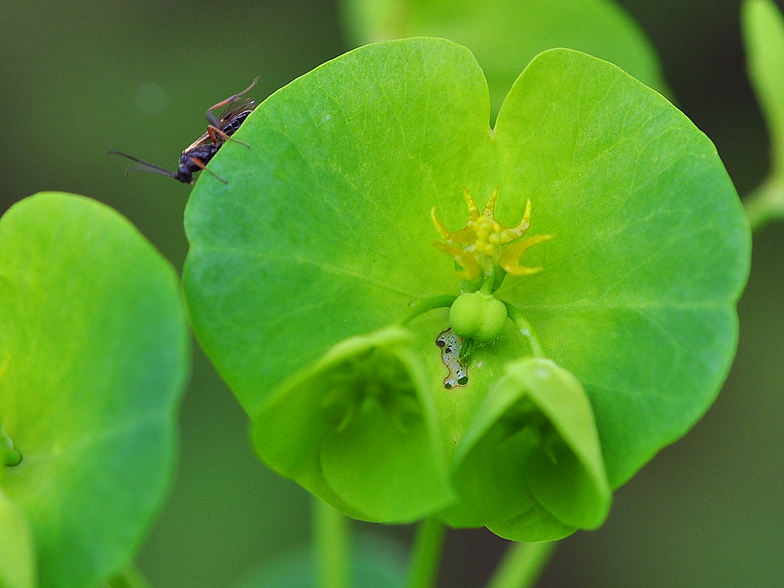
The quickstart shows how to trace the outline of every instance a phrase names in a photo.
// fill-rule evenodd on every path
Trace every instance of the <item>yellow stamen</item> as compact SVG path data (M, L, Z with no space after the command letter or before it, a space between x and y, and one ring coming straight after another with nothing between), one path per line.
M471 280L477 277L481 273L481 269L475 257L470 253L459 247L442 243L438 241L433 241L434 246L455 260L463 267L462 271L456 272L456 276L461 279L466 279Z
M524 252L528 249L542 242L552 239L554 235L537 235L527 238L504 249L499 258L499 266L509 274L518 276L535 274L543 270L542 266L534 267L519 266L519 262Z
M469 219L473 221L479 218L480 214L478 209L472 197L468 191L467 187L464 186L463 191L465 200L466 200L469 212Z
M474 279L483 273L488 276L496 266L513 275L528 275L541 271L542 268L531 268L519 265L520 258L527 249L553 237L549 235L537 235L507 247L508 244L524 235L530 226L532 204L529 198L522 220L515 227L505 227L494 218L494 211L499 189L495 189L487 201L481 214L467 188L462 190L468 207L469 217L466 227L456 232L451 231L438 219L434 207L431 211L431 217L438 233L448 243L434 242L435 246L462 266L463 270L456 275L461 278Z

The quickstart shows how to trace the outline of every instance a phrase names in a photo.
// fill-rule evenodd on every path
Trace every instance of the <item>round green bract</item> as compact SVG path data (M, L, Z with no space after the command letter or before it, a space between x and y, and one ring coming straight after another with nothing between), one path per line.
M22 458L18 466L3 468L0 485L27 520L35 547L40 586L74 588L93 586L127 566L162 502L171 479L176 443L176 411L189 364L189 340L177 277L173 269L126 219L107 207L86 198L59 193L42 193L13 205L0 220L0 372L0 422Z
M235 137L249 145L226 144L210 165L227 184L202 174L186 210L186 230L191 246L183 276L186 296L197 338L250 415L263 415L288 377L312 368L338 342L381 329L406 313L410 304L432 296L461 293L453 261L430 244L439 236L429 217L432 207L450 231L466 226L465 186L481 208L495 188L499 188L495 217L508 227L521 221L528 198L533 203L529 235L552 234L554 238L527 251L520 264L545 270L529 277L508 276L494 296L517 307L537 333L545 355L577 377L591 402L610 488L619 487L663 447L683 435L710 406L730 366L737 339L736 303L748 275L750 234L737 196L711 142L665 99L613 65L573 50L559 49L540 54L516 81L491 130L487 84L472 53L452 42L434 39L408 39L363 47L319 67L269 97L245 122ZM448 326L448 308L429 312L408 324L417 358L411 365L432 395L447 464L506 364L532 353L525 333L509 321L499 339L472 352L468 385L446 390L443 382L448 372L435 341ZM571 530L544 511L532 510L519 516L522 525L538 525L562 536Z

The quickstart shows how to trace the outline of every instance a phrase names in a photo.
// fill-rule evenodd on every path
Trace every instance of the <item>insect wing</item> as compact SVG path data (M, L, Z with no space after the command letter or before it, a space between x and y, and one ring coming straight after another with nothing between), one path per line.
M248 99L243 99L239 104L230 104L224 112L219 116L216 127L228 135L233 134L248 115L256 107L256 103L252 100Z
M209 134L205 132L205 133L196 140L185 149L182 153L188 153L192 151L196 148L209 143L212 143L212 139L210 138Z

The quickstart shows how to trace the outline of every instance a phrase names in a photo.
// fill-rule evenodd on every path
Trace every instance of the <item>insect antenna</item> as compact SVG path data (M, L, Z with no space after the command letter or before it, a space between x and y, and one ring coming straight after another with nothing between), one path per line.
M112 154L124 157L135 162L138 166L131 166L125 170L125 177L127 178L128 172L139 172L154 173L171 177L176 178L176 173L153 164L139 159L127 154L117 151L109 150L106 154Z

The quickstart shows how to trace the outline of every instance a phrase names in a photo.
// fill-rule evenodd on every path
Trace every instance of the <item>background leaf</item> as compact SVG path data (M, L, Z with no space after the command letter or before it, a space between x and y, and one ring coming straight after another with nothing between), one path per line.
M766 120L771 140L772 154L771 158L774 170L780 177L784 172L784 19L780 10L775 3L769 0L746 0L742 6L742 21L747 60L750 78Z
M3 472L3 489L26 515L36 545L40 586L69 588L90 587L128 564L161 504L171 479L176 443L176 411L188 369L189 344L176 273L128 221L106 206L79 196L44 192L15 204L0 221L0 353L7 369L1 383L0 412L5 430L22 456L22 463Z
M414 36L432 36L446 38L469 48L476 57L488 80L493 108L496 113L516 78L535 55L545 50L557 47L573 48L610 61L653 88L667 91L656 52L642 30L618 4L605 0L343 0L341 4L344 23L352 41L357 44Z
M784 17L778 7L768 0L746 0L742 6L742 21L749 77L766 120L770 146L770 160L771 169L765 181L745 199L744 206L753 232L759 232L759 228L770 221L784 218L784 83L781 78L784 71Z

